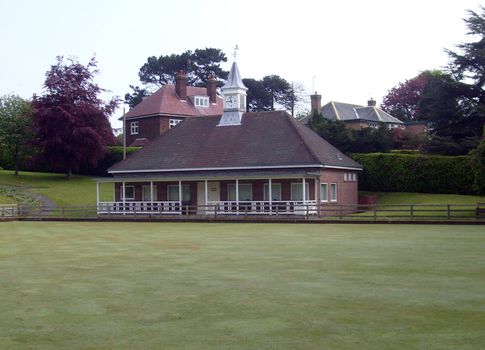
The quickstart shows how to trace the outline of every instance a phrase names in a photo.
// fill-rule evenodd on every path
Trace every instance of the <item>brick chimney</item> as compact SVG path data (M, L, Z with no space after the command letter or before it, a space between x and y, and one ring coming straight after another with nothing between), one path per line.
M367 102L367 104L369 107L373 107L376 106L376 101L372 98L370 98Z
M315 90L315 94L311 95L311 115L313 115L316 111L316 113L320 113L321 111L321 97L323 96L319 95Z
M176 79L175 90L177 94L181 100L186 100L187 98L187 79L184 71L183 70L179 70L176 75Z
M209 75L207 83L207 94L209 97L210 103L215 103L217 102L216 97L216 88L217 82L214 77L213 75Z

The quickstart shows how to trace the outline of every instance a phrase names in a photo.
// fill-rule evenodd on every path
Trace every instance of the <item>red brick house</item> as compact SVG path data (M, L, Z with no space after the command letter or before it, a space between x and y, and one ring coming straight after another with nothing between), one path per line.
M211 213L216 207L219 213L228 214L318 214L318 204L325 206L340 204L357 205L357 174L361 166L324 140L310 129L283 111L259 112L246 112L246 89L241 81L237 67L234 62L223 90L224 110L222 115L196 118L187 118L178 126L155 139L143 149L111 167L108 171L113 177L98 180L98 213L131 213L182 214L187 206L192 206L192 213ZM112 182L115 187L114 201L102 203L99 198L99 182Z
M216 79L209 78L206 88L187 86L187 79L184 72L178 71L176 78L176 85L165 85L126 113L124 117L126 118L126 144L129 146L144 146L157 137L166 132L186 118L191 117L210 116L221 115L223 111L223 101L216 93Z

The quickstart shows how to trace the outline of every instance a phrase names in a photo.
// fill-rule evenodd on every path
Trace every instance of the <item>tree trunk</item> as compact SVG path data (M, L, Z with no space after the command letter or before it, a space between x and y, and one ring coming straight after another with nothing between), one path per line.
M19 172L19 145L17 144L15 145L14 158L14 162L15 176L18 176Z

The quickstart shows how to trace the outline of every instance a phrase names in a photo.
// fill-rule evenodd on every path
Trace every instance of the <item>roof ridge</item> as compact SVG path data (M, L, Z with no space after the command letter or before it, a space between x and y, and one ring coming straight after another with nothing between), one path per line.
M340 116L335 105L335 101L330 101L332 107L336 115L336 119L339 120L341 120Z
M300 139L303 143L305 147L312 157L317 163L321 163L321 160L309 146L305 140L301 132L298 128L296 119L289 114L285 112L283 112L290 124L297 134Z

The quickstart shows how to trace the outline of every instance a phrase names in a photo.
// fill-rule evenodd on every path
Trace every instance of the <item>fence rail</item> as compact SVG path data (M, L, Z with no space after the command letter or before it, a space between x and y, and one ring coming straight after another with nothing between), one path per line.
M170 217L175 219L200 218L243 218L253 219L257 217L284 219L331 220L360 221L410 221L441 220L445 221L462 220L485 220L485 203L467 204L416 204L382 205L338 205L318 204L314 203L298 205L298 210L290 213L286 210L280 210L277 204L270 206L263 205L257 208L258 213L252 212L253 207L243 204L236 205L232 202L230 206L217 204L201 205L168 205L169 211L163 211L164 207L158 204L149 211L143 206L132 205L120 211L111 211L109 206L102 204L98 206L73 206L53 207L4 205L0 206L0 218L20 218L40 220L45 219L117 219L160 219Z

